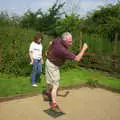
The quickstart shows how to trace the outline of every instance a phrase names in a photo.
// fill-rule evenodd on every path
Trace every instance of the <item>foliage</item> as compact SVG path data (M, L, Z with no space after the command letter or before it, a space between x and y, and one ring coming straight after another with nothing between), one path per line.
M1 41L0 45L1 57L1 61L0 66L1 64L0 71L2 72L13 73L17 75L19 74L20 75L27 74L29 71L28 62L29 64L28 57L28 51L29 45L33 38L33 36L35 33L35 31L12 27L3 27L1 28L0 29L0 43Z
M31 66L28 65L29 63L28 51L29 45L33 38L36 32L37 31L35 30L45 32L43 33L56 36L60 36L63 32L68 31L72 33L73 37L73 44L70 50L76 54L80 51L82 45L85 41L87 43L89 47L88 51L98 53L113 54L113 50L115 34L116 32L119 33L120 29L120 3L118 2L117 4L113 5L110 4L106 6L102 6L99 10L96 10L91 13L85 18L81 18L77 14L73 13L69 15L68 16L66 12L65 19L60 16L64 14L61 11L61 9L64 5L64 3L60 4L59 5L57 1L53 6L44 13L41 9L38 9L35 13L30 10L29 10L23 15L25 16L20 17L16 15L10 17L7 12L1 12L0 15L0 67L0 71L3 72L13 73L17 75L25 75L29 74L31 70ZM45 35L43 42L43 52L46 51L49 42L53 37ZM67 62L63 67L64 69L74 67L78 66L77 65L77 64L73 62ZM119 46L120 42L118 42L117 45L117 52L118 56L120 54L120 50ZM118 34L118 40L120 40L120 34ZM83 61L87 64L89 64L89 62L87 61Z
M55 34L53 29L55 28L55 23L56 25L57 20L59 20L61 15L63 14L61 12L60 14L60 9L63 7L64 3L60 4L57 3L57 0L56 3L54 3L52 7L49 9L48 10L46 13L43 13L41 9L38 9L37 12L33 12L30 10L27 11L22 18L21 25L22 27L27 28L32 28L36 30L37 30L51 34Z
M99 83L99 79L95 76L92 75L88 80L87 83L89 85L92 87L97 87L97 86Z
M10 17L6 11L1 11L0 14L0 24L1 28L3 26L11 26L12 27L13 26L18 27L20 23L21 17L20 17L16 15L14 15Z
M32 68L29 64L30 61L28 53L30 43L33 41L33 38L36 33L36 31L29 29L30 30L24 29L22 29L18 27L17 28L13 27L9 27L3 26L5 27L0 28L0 72L12 73L16 75L30 75ZM48 44L51 39L51 37L48 38L48 36L44 35L43 44L43 55L47 48Z
M2 12L4 11L0 12L0 27L2 25L9 24L9 17L7 13L8 12Z
M93 13L88 14L87 18L85 19L83 28L82 28L84 31L88 31L90 33L101 33L105 35L110 39L113 40L113 38L115 34L115 33L120 31L120 13L119 15L120 11L120 3L119 1L116 5L108 4L107 6L103 6L98 10L93 11Z
M24 28L31 28L36 29L37 23L36 25L37 19L37 14L31 11L32 10L27 10L27 11L24 15L23 17L22 15L22 19L20 23L20 26Z
M79 29L80 22L79 18L80 17L74 14L72 14L68 16L67 14L66 17L63 19L59 20L56 24L55 30L57 35L61 35L62 33L67 31L72 32L78 29Z

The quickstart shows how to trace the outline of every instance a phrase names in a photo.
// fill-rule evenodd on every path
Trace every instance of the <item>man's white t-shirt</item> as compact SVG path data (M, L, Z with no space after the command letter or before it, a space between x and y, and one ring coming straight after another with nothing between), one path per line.
M30 45L29 51L31 52L31 50L33 54L33 58L36 59L40 60L42 57L42 44L40 44L42 43L38 44L34 42L33 41Z

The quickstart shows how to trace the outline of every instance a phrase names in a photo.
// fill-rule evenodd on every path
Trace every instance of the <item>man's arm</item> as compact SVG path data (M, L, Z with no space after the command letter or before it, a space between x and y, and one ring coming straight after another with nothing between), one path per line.
M48 47L48 48L45 52L46 57L48 53L49 50L50 52L51 46L53 41L50 41Z
M88 46L85 42L82 49L78 54L78 56L77 54L74 60L79 62L82 58L82 56L83 56L85 51L87 50Z

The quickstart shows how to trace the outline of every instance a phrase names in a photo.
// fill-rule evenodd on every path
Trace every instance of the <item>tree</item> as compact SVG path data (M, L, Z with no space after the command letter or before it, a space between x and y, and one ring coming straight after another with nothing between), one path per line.
M78 15L72 14L71 15L67 15L64 19L59 20L56 24L56 26L55 30L57 35L61 35L63 32L67 31L72 32L77 29L79 29L80 24L81 22Z
M43 13L40 8L39 10L38 8L37 12L33 12L29 10L25 13L21 22L21 24L23 27L32 28L33 28L40 31L52 34L54 34L54 31L52 30L55 26L58 19L59 21L60 17L63 13L60 12L60 9L63 7L64 3L58 4L58 0L53 4L53 6L51 8L50 7L46 13Z
M79 14L81 7L81 0L63 0L59 0L59 2L63 2L64 1L65 3L65 4L62 10L63 11L67 14L72 15L70 14L74 14L81 15Z
M84 25L83 29L91 33L91 32L94 33L92 32L102 33L106 35L110 38L111 38L112 41L113 38L115 33L120 31L120 2L118 2L118 3L114 5L110 4L109 4L106 6L101 7L100 10L96 10L92 12L94 13L88 15L85 21L84 20Z
M27 28L31 28L36 29L37 16L38 15L30 10L26 10L28 11L23 15L25 16L22 16L22 18L21 23L20 23L22 27Z
M0 25L8 25L9 23L9 17L7 12L5 12L1 11L0 14Z

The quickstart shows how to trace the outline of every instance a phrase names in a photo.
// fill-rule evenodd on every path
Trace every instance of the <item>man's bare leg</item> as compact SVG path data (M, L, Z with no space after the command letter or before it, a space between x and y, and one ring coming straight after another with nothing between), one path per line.
M59 86L57 85L53 85L53 88L51 92L52 99L52 103L56 103L57 90Z
M44 100L47 101L51 101L51 94L52 86L50 84L46 84L46 90L44 96Z
M57 112L61 112L60 108L59 107L56 103L57 90L58 90L59 85L53 85L53 88L51 92L52 100L51 107L52 105L52 111Z

